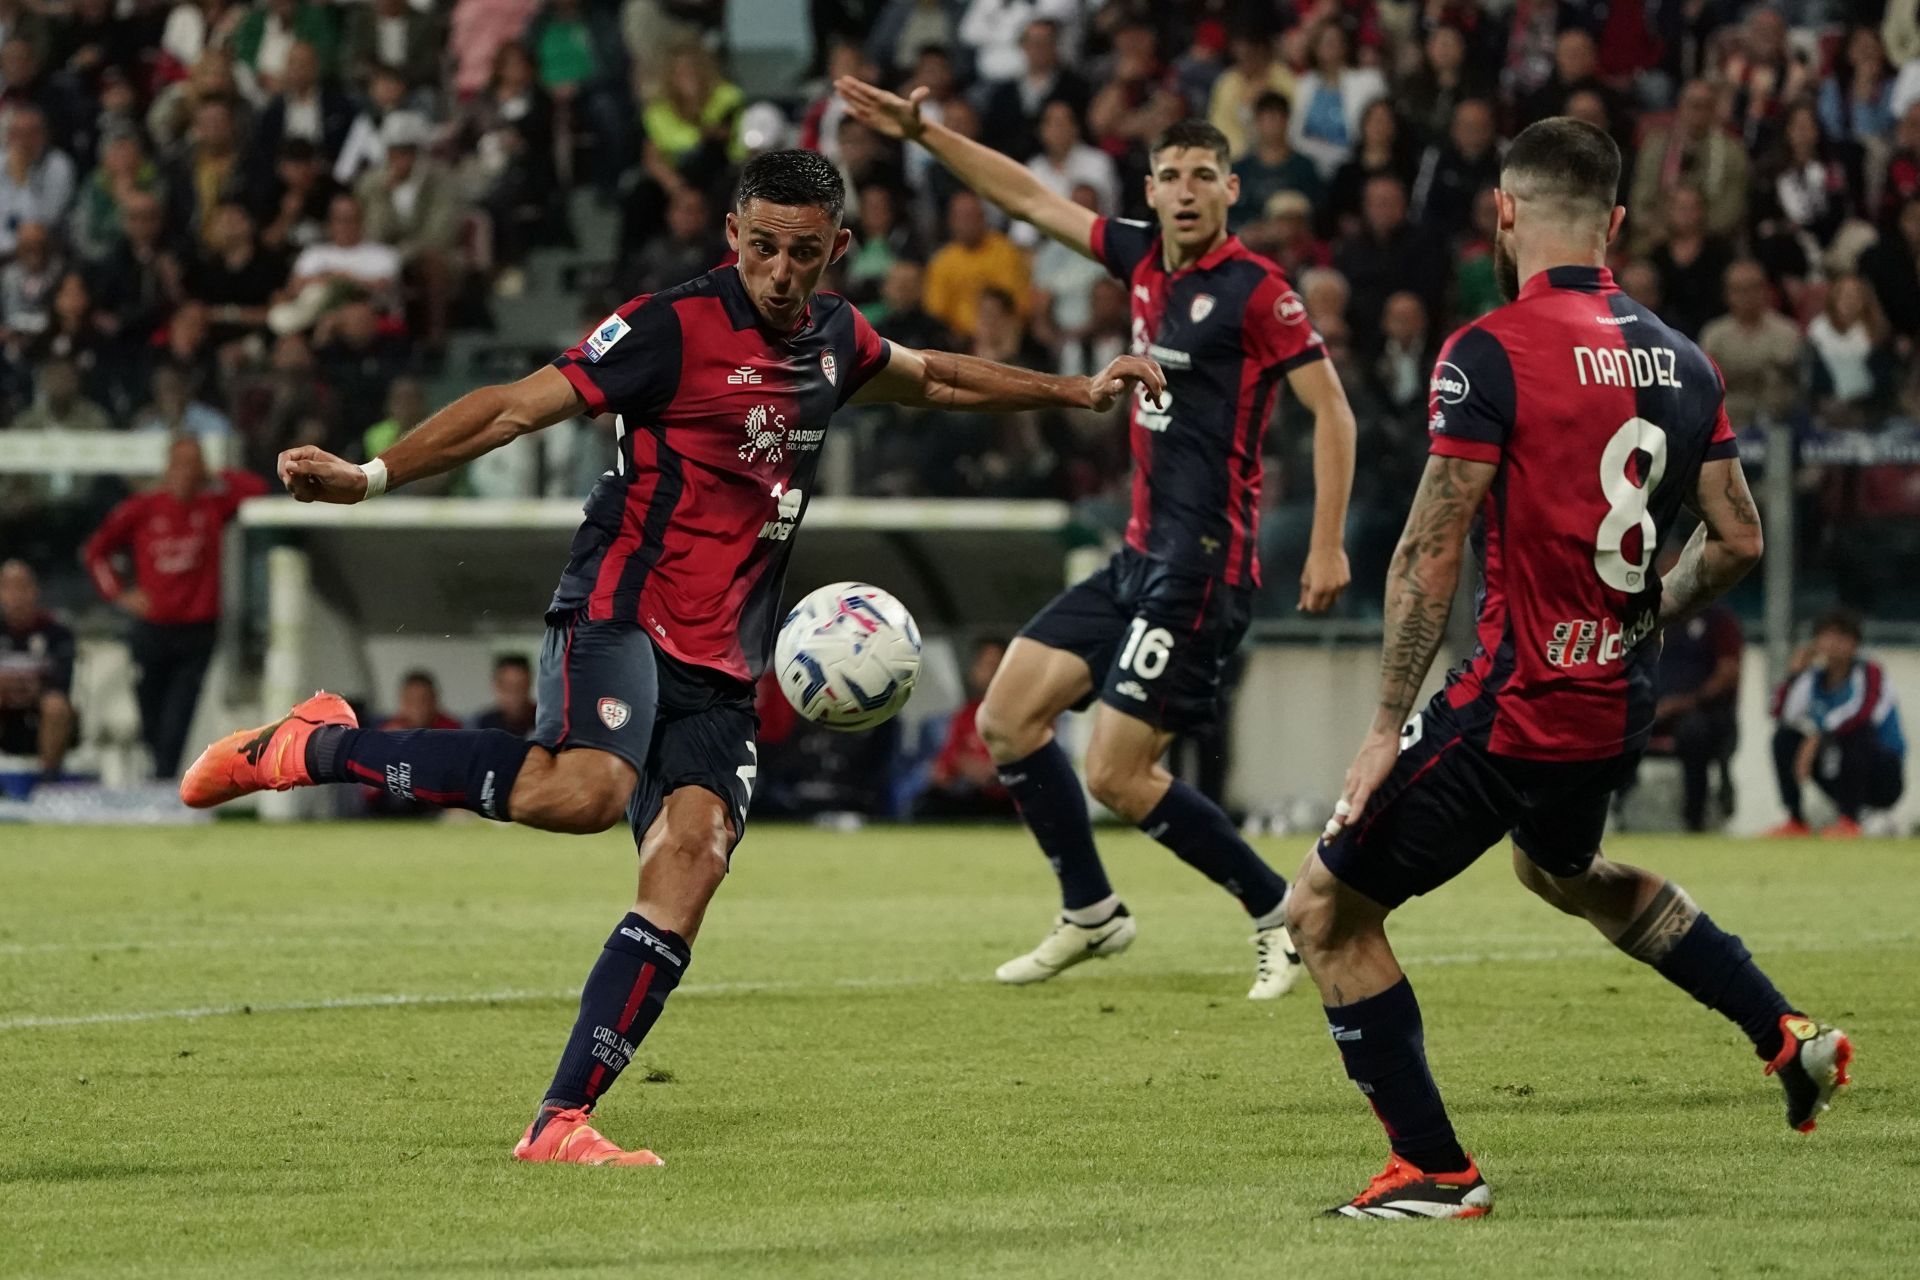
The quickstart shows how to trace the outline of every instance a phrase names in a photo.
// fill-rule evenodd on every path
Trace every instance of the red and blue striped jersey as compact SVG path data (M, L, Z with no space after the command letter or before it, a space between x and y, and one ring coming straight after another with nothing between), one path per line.
M1483 569L1475 654L1449 675L1448 695L1477 744L1496 754L1535 760L1602 759L1644 746L1653 721L1660 644L1656 628L1661 586L1654 558L1707 460L1737 456L1718 369L1695 345L1619 290L1605 268L1558 267L1529 278L1517 300L1455 332L1439 354L1430 389L1430 453L1498 465L1474 526L1474 545Z
M1263 440L1273 409L1278 380L1287 372L1325 356L1323 346L1280 268L1231 237L1191 266L1170 273L1165 267L1159 230L1149 224L1102 217L1095 224L1090 243L1095 257L1130 288L1133 352L1157 359L1167 376L1167 393L1159 407L1137 392L1131 409L1132 503L1126 542L1143 555L1245 587L1259 584L1258 536Z
M589 412L616 414L616 466L601 478L587 501L567 567L549 608L555 612L585 609L590 619L636 621L674 658L748 679L758 677L769 661L791 538L803 517L829 419L890 359L890 349L852 305L838 295L818 293L791 334L771 333L753 310L736 268L727 265L665 292L635 297L553 362L585 400Z

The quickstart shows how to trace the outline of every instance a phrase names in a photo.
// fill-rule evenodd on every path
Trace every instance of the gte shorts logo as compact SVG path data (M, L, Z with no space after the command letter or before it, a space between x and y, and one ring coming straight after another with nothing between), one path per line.
M597 704L597 715L602 722L610 731L618 731L628 723L631 713L629 705L623 701L613 697L602 697Z
M1440 404L1457 405L1464 401L1470 390L1470 383L1464 371L1451 362L1442 362L1436 366L1430 382L1430 393Z
M830 385L837 385L837 368L834 354L829 350L822 353L820 364L822 372Z
M606 354L610 348L629 332L628 323L618 314L611 315L587 337L583 345L588 361L597 364Z
M1215 299L1210 295L1204 293L1195 297L1190 306L1190 318L1192 322L1198 324L1206 318L1215 307Z
M1296 325L1306 321L1307 312L1303 301L1295 291L1289 289L1282 293L1274 302L1274 314L1276 319L1285 324Z
M777 541L785 541L790 538L800 516L804 501L804 492L798 488L786 490L776 483L770 494L776 501L776 517L764 523L757 537Z
M783 415L766 405L756 405L749 410L744 425L746 441L738 450L739 460L751 462L762 455L768 463L778 463L783 459L785 450L786 423Z

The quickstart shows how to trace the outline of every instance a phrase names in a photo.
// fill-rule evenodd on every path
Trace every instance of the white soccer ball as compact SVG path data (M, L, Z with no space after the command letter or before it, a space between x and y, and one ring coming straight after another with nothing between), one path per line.
M870 728L888 720L907 702L917 678L921 657L921 637L912 616L890 593L863 583L843 582L821 587L804 597L787 616L777 637L774 658L776 676L787 699L801 717L833 729L850 731Z

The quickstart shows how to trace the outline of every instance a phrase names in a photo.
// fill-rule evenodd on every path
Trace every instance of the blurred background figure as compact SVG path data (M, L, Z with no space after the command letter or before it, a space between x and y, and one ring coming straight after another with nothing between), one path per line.
M460 722L445 712L441 704L438 683L432 673L414 669L403 676L399 686L396 713L377 724L381 730L442 730L460 728ZM362 791L369 814L382 817L435 818L445 810L413 800L408 780L369 778Z
M102 596L130 616L129 645L139 672L137 687L143 734L156 778L174 778L214 648L221 601L221 560L223 532L244 500L267 493L266 482L253 474L232 470L209 475L198 439L189 435L173 441L160 485L117 505L83 548L86 564Z
M1789 818L1772 834L1798 837L1810 833L1803 806L1803 787L1812 780L1831 799L1839 815L1823 834L1840 839L1860 836L1863 811L1892 807L1903 793L1906 746L1896 697L1882 665L1859 655L1863 626L1858 614L1844 608L1825 615L1816 624L1812 640L1793 657L1793 675L1776 694L1773 754L1781 799Z
M987 688L1005 653L1006 641L993 638L976 644L966 675L968 698L947 720L943 738L927 770L925 788L911 803L915 817L938 819L1012 818L1014 810L1010 795L999 780L997 770L974 722Z
M1735 801L1730 763L1738 742L1737 707L1744 639L1738 619L1723 603L1716 603L1682 626L1665 631L1658 673L1658 702L1648 755L1671 757L1680 763L1682 782L1681 821L1688 832L1702 832L1709 828L1708 808L1714 773L1718 773L1717 822L1731 815Z
M71 698L76 643L73 632L41 607L38 578L24 560L10 559L0 563L0 756L32 757L41 781L58 779L66 755L77 739L78 724Z
M537 709L532 692L532 670L528 659L519 653L500 656L495 662L492 675L493 706L474 717L474 727L481 729L497 729L524 737L531 733L535 724Z

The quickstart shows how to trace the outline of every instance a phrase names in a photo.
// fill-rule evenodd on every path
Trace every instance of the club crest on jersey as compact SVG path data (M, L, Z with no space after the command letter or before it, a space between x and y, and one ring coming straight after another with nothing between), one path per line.
M597 704L597 713L600 720L609 730L617 731L626 725L632 716L629 705L623 701L612 697L602 697Z
M583 348L589 362L598 363L617 342L629 332L629 326L624 318L615 313L602 322L585 340Z
M1190 307L1190 320L1194 323L1198 323L1204 320L1214 308L1215 300L1211 295L1202 293L1194 298Z
M1296 325L1306 321L1307 313L1304 302L1295 291L1288 289L1276 299L1273 310L1276 319L1285 324Z
M821 370L830 385L837 385L837 365L832 351L823 351L820 362Z
M1430 384L1430 393L1440 404L1459 405L1465 400L1470 390L1470 382L1464 371L1450 361L1443 361L1435 367Z
M762 456L768 463L778 463L784 458L786 427L784 416L768 405L756 405L749 410L745 422L746 442L738 449L739 460L751 462Z

